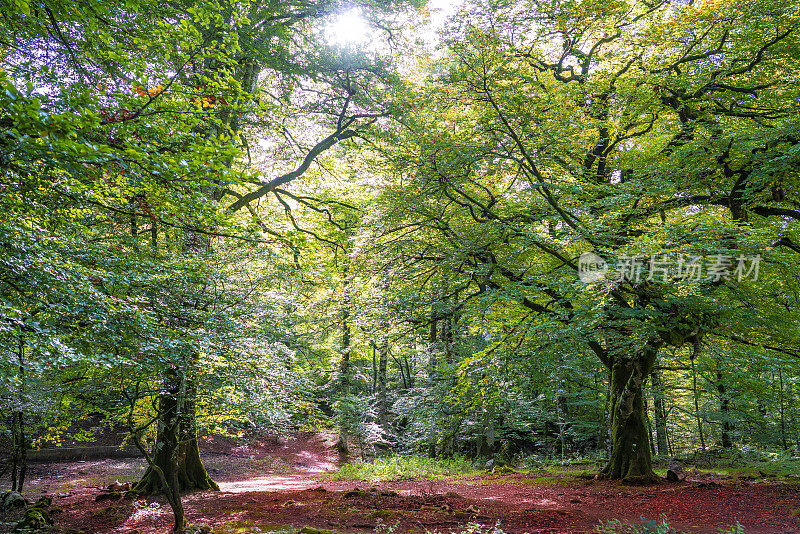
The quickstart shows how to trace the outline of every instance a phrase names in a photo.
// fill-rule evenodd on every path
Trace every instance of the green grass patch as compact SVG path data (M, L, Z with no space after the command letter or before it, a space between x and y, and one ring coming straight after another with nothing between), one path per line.
M296 534L299 530L291 526L260 523L248 520L236 520L216 527L212 530L213 534L254 534L259 533L282 534Z
M582 467L566 468L559 468L557 467L546 470L546 471L561 475L583 479L593 479L600 470L588 469L586 465L582 465Z
M724 476L736 479L740 478L751 479L780 479L789 482L800 483L800 458L795 451L768 451L755 449L745 446L741 446L736 449L725 451L714 450L707 453L700 453L696 456L689 456L679 460L687 471L694 469L698 473L703 474ZM656 469L657 474L661 474L667 469Z
M659 520L649 520L642 517L640 521L634 522L623 521L616 519L605 521L601 521L592 531L593 534L680 534L669 523L666 516L662 515ZM727 530L720 529L720 534L745 534L743 527L738 523Z
M115 523L120 524L127 520L134 512L134 506L130 503L123 503L125 504L112 505L90 512L91 517L102 518L106 521L112 521Z
M353 462L342 465L340 469L328 475L333 480L356 480L376 482L418 478L429 478L434 479L447 477L484 474L479 461L467 459L462 457L440 458L431 458L419 456L393 456L385 458L380 458L370 462Z

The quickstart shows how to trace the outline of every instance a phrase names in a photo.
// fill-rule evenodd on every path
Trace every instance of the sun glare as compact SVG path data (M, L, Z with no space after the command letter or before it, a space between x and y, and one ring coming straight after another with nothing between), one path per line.
M363 17L359 9L352 9L335 17L329 24L326 29L326 38L332 44L343 46L345 45L362 44L369 40L371 32L371 28Z

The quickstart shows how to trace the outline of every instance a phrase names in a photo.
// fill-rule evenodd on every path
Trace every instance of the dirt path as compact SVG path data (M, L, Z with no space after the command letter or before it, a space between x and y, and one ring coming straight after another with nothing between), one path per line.
M507 533L589 533L599 521L615 518L632 521L657 520L664 513L674 527L681 531L714 534L739 522L748 534L800 534L800 486L774 482L725 480L720 477L641 488L544 472L435 480L410 480L373 484L351 481L331 481L325 472L336 468L338 460L329 435L320 433L299 433L289 439L242 445L218 439L203 445L206 466L220 484L221 492L197 492L184 496L187 515L193 524L204 523L214 526L216 532L250 532L274 530L284 526L310 526L346 532L370 532L378 528L395 527L395 532L458 532L470 521L489 527L498 526ZM57 525L99 534L161 534L169 531L171 514L163 499L151 498L138 501L96 502L98 487L115 480L135 480L144 466L137 460L104 460L32 466L29 498L46 493L54 496L54 505L63 511L54 515Z

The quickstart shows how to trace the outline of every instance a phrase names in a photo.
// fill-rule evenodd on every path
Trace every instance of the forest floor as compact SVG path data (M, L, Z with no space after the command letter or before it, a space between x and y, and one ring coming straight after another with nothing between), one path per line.
M602 521L618 519L639 523L644 519L657 521L663 514L678 531L715 534L740 522L747 534L800 533L800 485L776 480L751 480L718 474L697 474L682 482L640 487L583 478L572 469L504 474L476 473L460 476L373 483L332 479L329 473L340 463L328 435L321 433L299 433L291 438L244 445L217 439L200 446L209 472L220 484L221 492L194 492L183 496L187 515L192 524L207 524L217 533L288 531L305 526L342 532L379 532L388 533L461 532L469 522L503 530L508 533L588 533ZM142 472L143 461L118 459L30 465L27 495L31 500L45 494L52 496L56 526L79 529L87 534L162 534L170 531L172 514L164 499L151 497L135 501L95 501L103 488L113 481L134 481Z

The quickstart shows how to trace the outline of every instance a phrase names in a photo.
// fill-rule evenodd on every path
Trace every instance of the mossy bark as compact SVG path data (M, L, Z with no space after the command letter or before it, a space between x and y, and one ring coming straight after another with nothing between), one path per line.
M159 398L159 418L156 445L153 455L154 464L162 471L166 480L176 482L178 491L195 490L219 490L219 486L209 476L200 457L196 433L195 409L197 392L193 382L181 376L181 371L172 368L166 375L164 391ZM140 493L152 494L162 492L162 483L157 470L150 466L134 489Z
M620 479L629 483L650 483L659 480L652 468L652 459L644 411L644 393L643 386L646 378L652 371L660 343L648 342L639 354L629 357L615 357L611 362L609 371L610 403L610 424L612 444L611 457L600 475L607 478Z
M196 490L220 490L219 486L210 476L204 466L200 457L197 440L194 439L180 444L175 455L176 459L174 462L167 458L159 458L159 454L155 455L156 463L165 471L168 480L173 480L173 472L178 483L179 491ZM136 492L151 494L161 492L161 485L158 475L152 468L148 468L140 481L135 488Z

